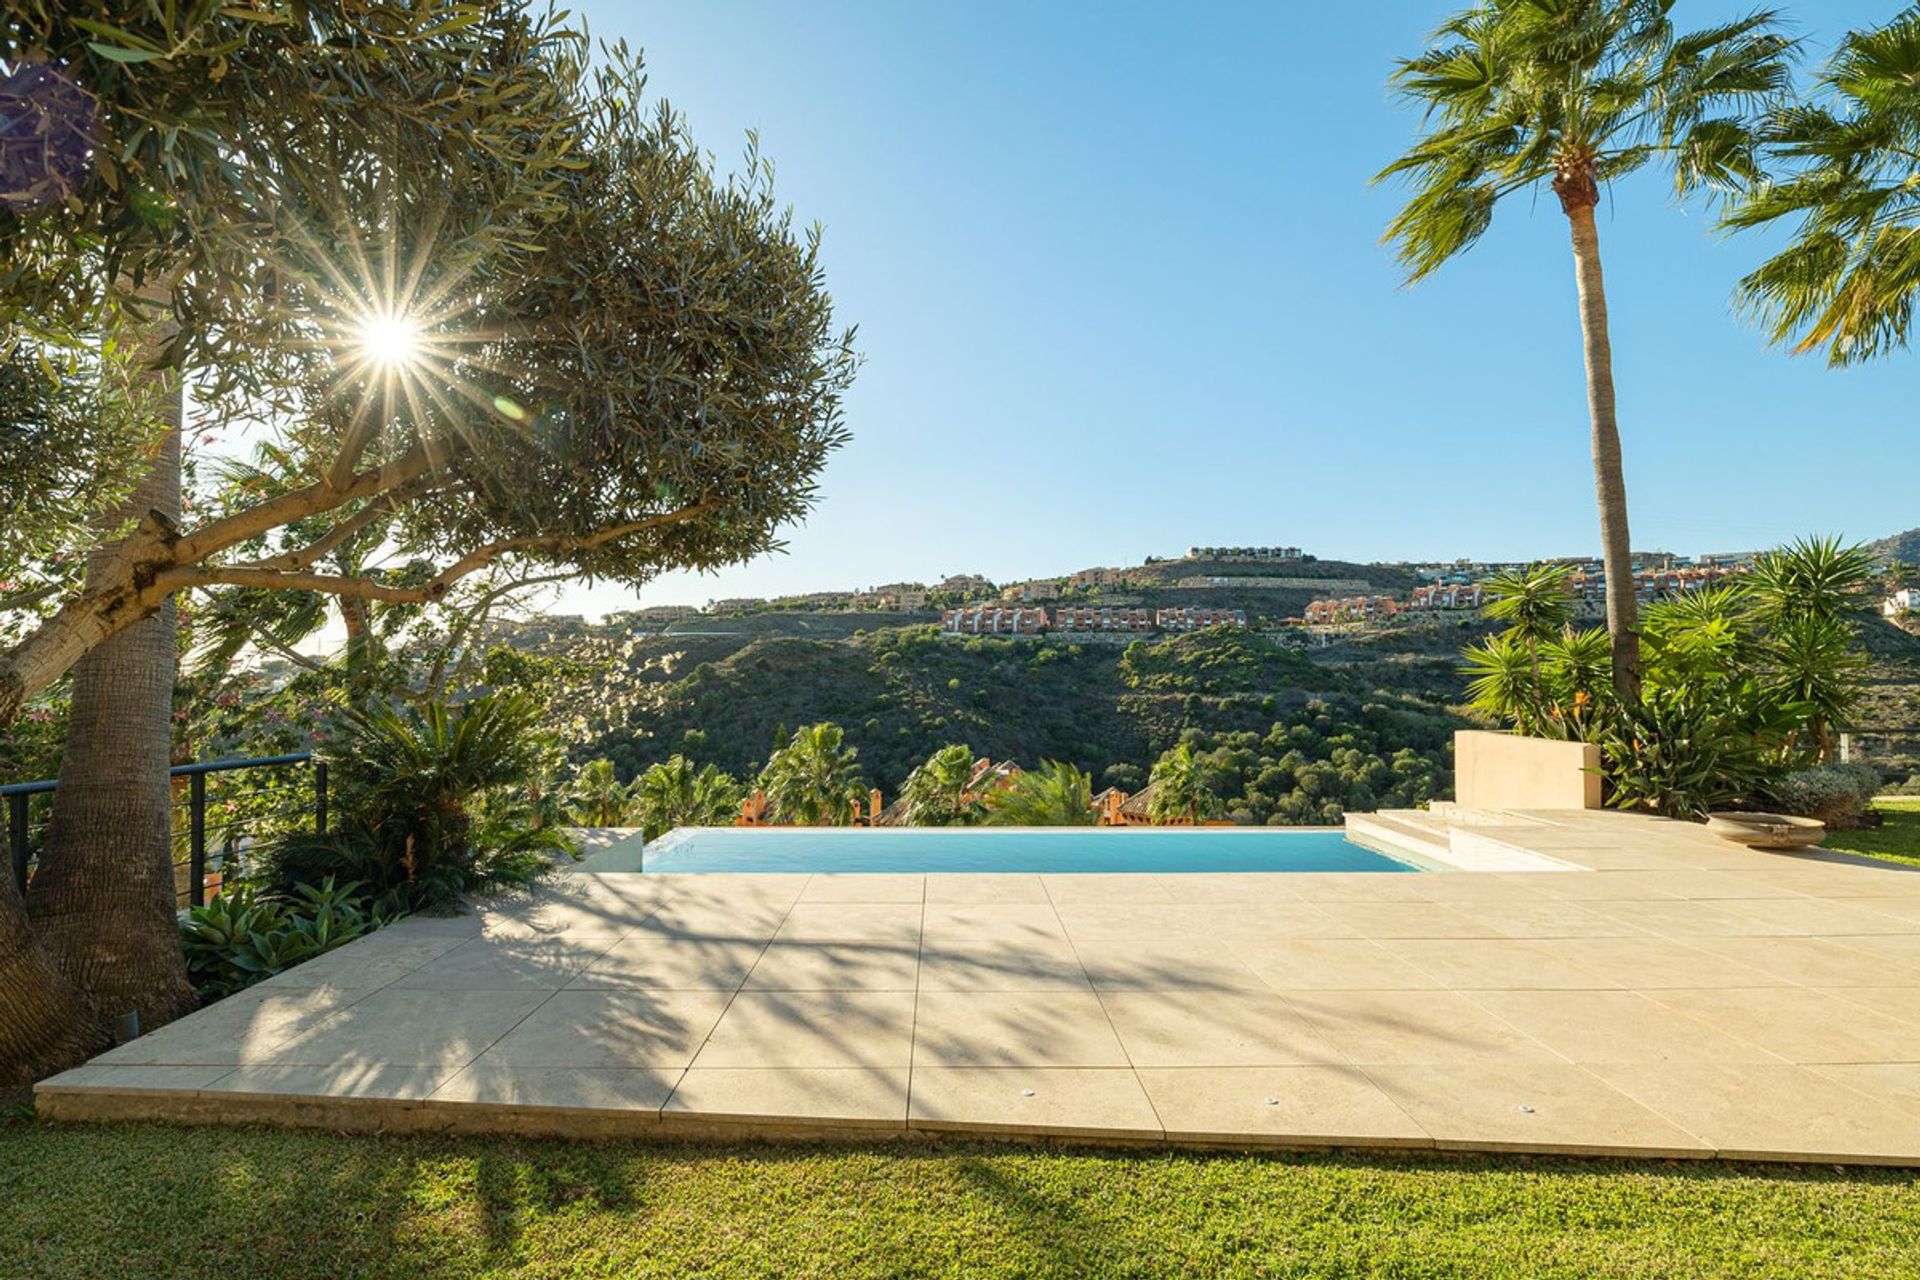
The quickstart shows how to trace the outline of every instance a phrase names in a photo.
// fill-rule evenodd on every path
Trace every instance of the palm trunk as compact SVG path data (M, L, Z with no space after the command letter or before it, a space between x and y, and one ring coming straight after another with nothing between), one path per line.
M1607 582L1606 610L1615 687L1624 700L1637 702L1640 686L1635 583L1633 578L1626 494L1619 441L1607 307L1593 202L1583 199L1568 201L1563 195L1563 206L1570 222L1583 338L1596 490L1600 520L1603 564Z
M174 607L171 601L87 653L74 667L70 721L46 844L25 904L34 929L59 971L99 1015L110 1020L137 1012L143 1030L162 1025L196 1005L179 943L171 839L170 749L173 693L177 661ZM112 528L152 511L177 524L181 494L181 383L173 373L151 373L135 393L149 399L162 427L150 469L121 510L108 517ZM91 578L119 564L118 546L96 549L88 564ZM155 353L171 335L170 325L152 324L142 336Z
M72 985L66 981L31 931L23 904L9 872L0 885L0 1091L10 1090L73 1066L106 1047L108 1040L101 1023L89 1016Z

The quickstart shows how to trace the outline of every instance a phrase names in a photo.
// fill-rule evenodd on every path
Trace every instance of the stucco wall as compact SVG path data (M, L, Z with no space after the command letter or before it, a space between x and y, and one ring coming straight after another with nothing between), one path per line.
M1596 745L1525 737L1503 732L1464 730L1455 733L1456 800L1461 807L1483 809L1592 809L1601 807L1600 753Z

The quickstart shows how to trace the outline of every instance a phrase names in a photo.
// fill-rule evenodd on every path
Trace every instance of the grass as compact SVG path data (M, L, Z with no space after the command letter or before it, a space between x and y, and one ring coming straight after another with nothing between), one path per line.
M1894 1278L1920 1276L1920 1173L1650 1162L1112 1153L984 1147L805 1148L589 1144L507 1138L371 1137L256 1129L23 1124L0 1127L0 1272L15 1280L105 1276L274 1277L1101 1276L1683 1277L1754 1276Z
M1873 828L1832 832L1824 842L1824 847L1865 855L1914 866L1920 866L1920 797L1880 797L1873 806L1883 817L1883 825Z

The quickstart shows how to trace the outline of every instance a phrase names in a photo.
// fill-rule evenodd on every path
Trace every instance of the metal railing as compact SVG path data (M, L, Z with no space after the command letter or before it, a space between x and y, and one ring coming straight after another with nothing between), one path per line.
M230 868L244 861L245 852L261 834L294 830L310 813L314 832L325 834L328 824L328 779L326 762L314 760L309 752L268 757L232 758L173 766L170 777L185 780L184 800L176 793L171 821L177 902L186 906L204 906L210 879L216 890ZM36 847L47 826L44 811L36 823L33 799L57 791L58 780L51 779L0 786L0 799L5 803L7 845L16 886L24 893L37 863ZM209 776L248 770L291 770L303 765L312 767L310 799L297 777L284 783L268 782L212 799L218 807L210 824Z

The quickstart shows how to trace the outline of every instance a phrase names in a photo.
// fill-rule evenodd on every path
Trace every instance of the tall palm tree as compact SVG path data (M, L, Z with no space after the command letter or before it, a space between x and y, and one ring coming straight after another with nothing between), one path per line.
M1091 776L1069 763L1046 760L1038 769L1021 773L1011 779L988 799L989 823L996 825L1029 826L1088 826L1096 824L1097 816L1092 799Z
M956 826L975 825L984 820L986 813L984 798L971 787L978 762L971 748L962 743L942 747L913 771L904 784L902 796L906 803L905 822L912 826Z
M786 745L772 755L760 776L760 785L785 821L800 825L849 825L865 788L857 762L857 751L844 745L842 727L829 721L798 729Z
M1149 818L1157 824L1180 820L1196 825L1218 810L1218 796L1206 784L1205 771L1188 741L1182 743L1162 754L1151 769L1150 780Z
M575 778L570 789L570 817L581 826L609 827L626 825L635 809L635 797L629 786L619 781L612 760L601 758L587 762Z
M742 799L742 787L738 781L709 763L696 771L684 756L677 754L646 769L633 783L632 794L645 839L651 840L679 826L721 825L731 817Z
M1799 220L1793 241L1741 282L1740 300L1767 324L1774 342L1791 343L1796 354L1824 348L1832 366L1857 363L1907 346L1920 282L1920 74L1920 5L1915 3L1878 29L1851 32L1830 59L1819 81L1823 101L1780 112L1766 132L1772 150L1794 169L1786 179L1761 185L1730 210L1725 223L1736 228L1758 227L1791 217Z
M1668 21L1675 0L1482 0L1441 25L1423 54L1398 63L1393 85L1427 112L1426 132L1378 178L1404 177L1413 193L1386 233L1413 280L1419 280L1476 242L1489 227L1496 203L1511 194L1551 189L1569 222L1584 345L1591 438L1616 686L1625 698L1638 694L1637 602L1631 589L1631 545L1617 420L1608 315L1595 213L1603 185L1656 161L1668 168L1678 192L1736 190L1759 177L1751 116L1786 90L1792 46L1768 11L1682 35Z

